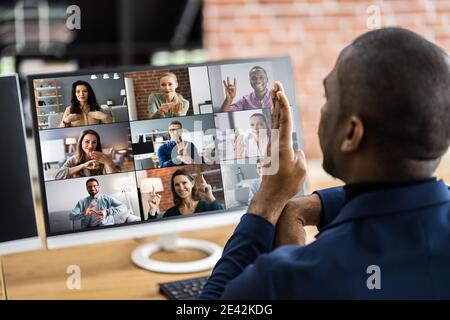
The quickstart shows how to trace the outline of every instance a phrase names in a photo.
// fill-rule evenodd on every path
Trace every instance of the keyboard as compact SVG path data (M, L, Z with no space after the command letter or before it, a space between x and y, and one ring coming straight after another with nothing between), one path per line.
M201 276L203 277L194 278L183 280L168 282L159 284L159 291L171 300L196 300L202 291L204 286L209 278L208 276Z

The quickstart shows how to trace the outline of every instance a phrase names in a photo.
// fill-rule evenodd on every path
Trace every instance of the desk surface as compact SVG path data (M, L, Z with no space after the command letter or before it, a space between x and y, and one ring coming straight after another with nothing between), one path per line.
M150 299L165 299L158 292L158 283L211 274L210 270L203 272L177 275L156 273L141 269L133 264L130 257L132 251L139 245L156 239L152 237L146 238L144 242L136 240L119 241L54 250L42 250L6 256L2 257L6 282L8 299ZM193 232L183 233L182 236L186 237L210 240L224 246L236 226L223 227ZM175 253L165 252L158 253L155 258L168 261L187 261L203 258L203 253L190 250L181 250ZM66 283L70 275L65 272L70 265L76 265L80 267L81 275L81 289L67 289Z

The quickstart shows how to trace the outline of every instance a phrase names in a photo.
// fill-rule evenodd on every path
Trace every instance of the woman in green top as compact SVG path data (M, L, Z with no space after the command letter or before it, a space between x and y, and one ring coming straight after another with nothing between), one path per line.
M189 100L184 99L182 95L176 92L178 85L176 74L169 72L163 74L159 79L159 86L160 92L150 94L148 101L148 110L149 118L152 119L172 117L181 116L185 116L189 108Z
M208 211L224 209L223 207L215 198L212 192L211 185L207 184L202 174L198 174L195 180L190 173L185 170L176 170L172 176L171 181L171 188L175 205L169 209L164 213L163 218L190 214ZM149 205L149 219L155 218L161 198L162 197L154 192L152 192L150 196Z

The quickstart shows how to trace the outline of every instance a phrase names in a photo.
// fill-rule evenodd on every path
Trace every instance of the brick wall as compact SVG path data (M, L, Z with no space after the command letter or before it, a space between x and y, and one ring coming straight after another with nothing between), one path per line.
M450 52L450 0L403 0L381 1L346 0L204 0L204 45L210 60L234 58L246 58L286 54L292 56L296 83L297 103L300 104L306 153L309 158L321 158L317 135L320 108L324 102L323 95L322 80L332 68L340 51L356 37L374 27L379 20L379 26L397 25L409 28L441 46L445 50Z
M186 170L189 172L195 173L197 168L195 167L200 167L200 170L203 172L211 170L220 169L220 165L209 165L204 164L200 165L192 165L178 166L153 170L147 170L147 177L157 177L161 178L164 187L164 191L160 193L162 197L161 199L160 208L161 211L165 211L174 205L172 193L171 188L171 178L173 173L177 170L181 169ZM213 189L223 188L222 180L220 171L209 174L204 173L204 177L207 183L211 185ZM222 190L218 192L214 192L215 197L220 203L225 204L224 199L224 194Z
M188 69L184 68L182 69L166 70L158 70L138 72L127 72L123 75L128 78L133 78L136 103L137 105L138 119L148 119L148 98L151 93L155 92L159 92L159 79L161 75L167 72L172 72L177 76L178 84L176 91L189 101L189 109L187 115L192 115L193 113L190 85Z

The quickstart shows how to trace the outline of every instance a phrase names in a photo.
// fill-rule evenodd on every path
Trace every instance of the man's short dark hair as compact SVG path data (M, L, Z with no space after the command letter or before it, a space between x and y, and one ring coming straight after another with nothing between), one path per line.
M99 184L98 180L94 178L91 178L87 180L86 182L86 186L89 184L87 183L94 181L99 185Z
M413 32L400 28L385 28L366 33L355 40L350 47L350 54L339 64L338 71L339 90L342 115L356 114L363 120L366 135L384 152L394 153L403 159L426 160L437 159L445 153L450 143L450 73L448 56L442 49Z
M176 120L172 121L169 125L169 126L174 125L179 125L182 129L182 123Z
M253 72L257 70L259 70L263 71L266 76L267 77L268 77L267 74L266 70L262 67L258 66L254 66L251 70L250 68L249 75L250 77L252 73Z

